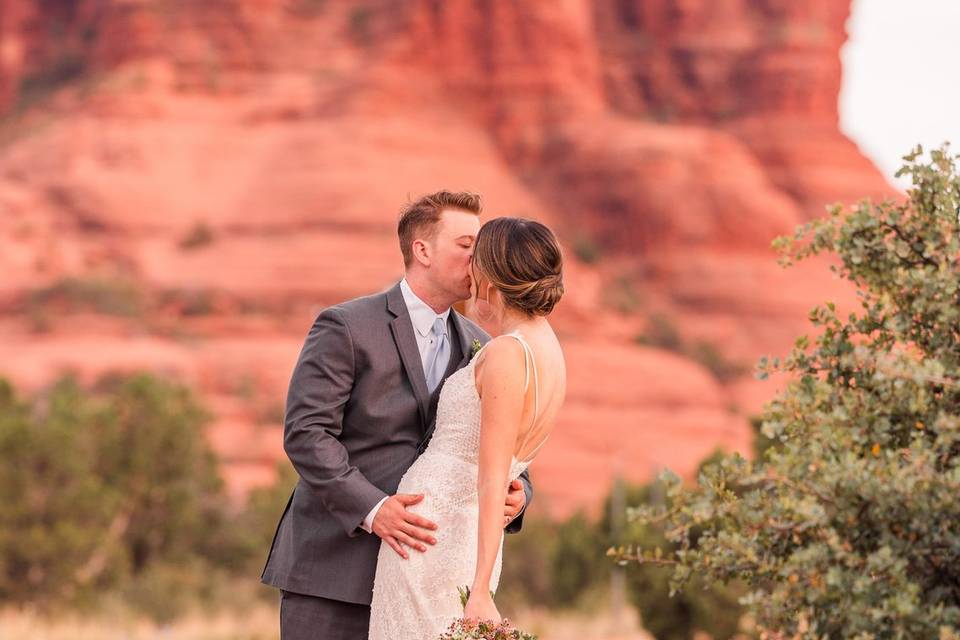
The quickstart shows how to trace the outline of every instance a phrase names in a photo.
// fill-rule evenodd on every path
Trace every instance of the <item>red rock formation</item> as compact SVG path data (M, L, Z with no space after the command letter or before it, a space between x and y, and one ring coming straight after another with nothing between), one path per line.
M635 344L652 314L667 314L687 345L705 339L730 358L749 364L765 353L781 353L804 327L806 309L824 297L850 297L824 268L779 271L768 243L835 200L890 193L877 172L836 129L839 55L847 2L567 0L561 2L236 0L172 2L106 0L22 2L0 4L0 126L0 345L0 374L37 389L66 367L90 376L107 370L149 367L180 378L201 390L217 416L210 437L226 461L235 493L269 480L279 449L278 405L306 327L322 305L385 287L402 272L394 232L396 210L407 197L446 186L483 192L488 215L525 215L551 222L569 247L568 293L556 317L570 364L570 400L559 429L535 469L543 502L558 513L598 504L615 472L639 480L665 465L687 474L716 444L746 450L751 435L746 420L776 388L744 378L723 384L688 356ZM590 244L596 263L578 262Z
M772 182L802 205L804 216L819 215L823 202L892 195L892 191L872 166L838 130L838 104L841 74L838 52L846 38L845 25L850 10L849 3L826 0L799 3L780 0L717 3L701 0L652 3L627 0L598 2L598 19L605 36L599 39L604 56L607 84L613 105L626 113L670 121L708 123L736 134L765 167Z
M4 2L0 7L0 113L4 113L10 110L17 100L20 82L23 74L24 56L23 23L28 12L28 4L24 2Z

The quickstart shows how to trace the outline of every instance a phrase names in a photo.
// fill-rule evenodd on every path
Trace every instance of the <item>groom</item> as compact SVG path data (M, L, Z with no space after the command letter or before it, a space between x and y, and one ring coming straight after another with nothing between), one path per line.
M285 416L284 447L300 478L281 518L261 580L281 590L281 640L363 640L367 639L373 583L381 540L406 559L410 553L429 553L436 525L406 509L422 500L422 495L394 495L403 474L426 448L434 428L439 392L445 379L470 361L474 344L489 341L487 333L452 309L452 304L470 297L469 266L479 225L480 199L476 194L441 191L409 204L401 214L398 230L406 277L386 292L360 298L325 309L317 318L306 339L290 382ZM521 530L523 511L533 495L527 474L511 485L504 508L507 533Z

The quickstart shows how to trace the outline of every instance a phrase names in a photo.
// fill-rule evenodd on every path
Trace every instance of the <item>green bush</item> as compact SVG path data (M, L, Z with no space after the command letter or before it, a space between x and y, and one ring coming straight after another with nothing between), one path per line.
M670 596L670 584L671 572L668 568L650 566L628 571L628 594L630 601L640 614L642 626L658 640L695 640L705 633L716 640L725 640L737 636L744 608L739 604L739 598L746 593L742 587L725 585L712 587L706 584L700 579L693 579L684 593ZM639 543L654 545L665 543L660 536L651 535L638 538Z
M258 575L262 569L271 545L278 522L297 482L298 477L293 467L286 459L277 464L277 481L272 485L252 490L243 509L232 518L231 535L224 541L222 557L217 557L218 565L238 573L249 575ZM275 596L276 592L270 589L271 596Z
M201 432L207 416L185 388L147 375L105 378L94 389L82 389L73 378L62 379L32 405L16 397L8 382L0 386L0 502L0 601L29 602L43 606L86 602L102 590L115 588L165 564L172 566L214 555L220 532L228 530L225 503L216 461Z
M538 606L549 606L552 595L552 583L551 568L555 554L555 535L558 523L528 514L524 518L523 530L519 535L505 535L504 543L502 572L496 598L498 606L504 615L514 616L525 607Z
M148 566L142 571L123 583L120 588L120 593L125 603L134 610L161 624L172 622L183 615L203 600L210 587L210 567L193 559L191 561L174 564L168 563L155 563Z
M86 278L66 277L47 287L33 291L28 302L29 307L28 311L32 313L44 313L53 308L66 312L86 311L115 316L136 317L142 316L144 312L144 297L135 283L121 278Z
M60 384L49 397L42 416L35 416L30 406L16 397L10 385L4 381L0 385L0 495L0 600L21 602L72 597L80 587L106 577L102 569L116 564L119 555L115 547L104 543L104 533L112 528L121 499L97 471L98 451L84 435L82 428L98 419L96 412L80 403L75 385L68 382Z
M833 270L857 288L861 309L842 317L831 302L815 308L809 317L818 334L814 341L802 336L784 361L761 362L761 375L780 370L791 376L788 386L767 408L762 417L764 434L779 441L754 463L735 455L706 466L693 488L668 477L668 496L662 508L643 506L632 511L639 522L662 523L669 546L664 560L673 564L672 586L689 589L694 577L713 583L742 579L751 592L743 599L761 629L790 638L956 638L960 629L960 405L960 238L960 186L955 159L943 148L923 162L920 150L910 155L902 173L912 176L913 186L904 202L861 203L845 214L839 207L775 243L786 265L826 251L839 258ZM651 548L624 555L649 564L658 560Z
M744 610L737 599L746 593L742 584L718 585L711 588L700 580L695 580L691 587L681 592L673 592L670 587L671 567L661 565L655 559L642 566L628 566L626 574L628 598L640 615L643 627L659 640L691 640L704 633L717 640L731 638L737 633ZM626 523L622 536L607 538L608 547L625 546L648 548L659 548L669 554L674 550L661 527L636 521ZM639 486L624 486L624 500L629 504L656 505L662 503L665 493L665 486L655 482ZM612 500L607 499L601 528L608 531L614 530L611 524L614 513ZM703 462L702 466L708 465L721 457L718 452Z
M30 401L18 397L10 383L0 379L0 539L0 604L28 604L43 609L88 608L116 601L164 623L194 608L241 607L255 597L276 599L276 591L259 585L256 579L268 553L278 521L296 481L296 473L286 461L278 465L278 480L273 485L252 491L243 506L227 502L216 460L203 434L207 413L186 387L146 374L106 376L90 388L67 376Z
M208 417L188 389L145 374L103 379L91 395L94 402L101 398L102 425L95 444L99 450L98 472L110 486L122 491L121 514L130 520L120 538L123 547L128 550L130 566L134 574L155 560L176 560L188 557L197 550L204 551L203 541L207 533L222 526L224 498L217 460L203 436L203 427Z
M202 222L197 222L183 237L179 242L180 248L186 250L198 249L212 244L214 240L214 234L211 228L206 224Z
M290 5L288 10L297 15L308 18L314 17L322 13L326 9L327 0L297 0Z
M643 298L637 287L633 277L622 273L604 285L602 296L604 305L611 308L624 315L631 315L643 306Z
M220 301L218 294L213 290L206 288L196 289L167 289L157 294L152 302L151 308L159 308L162 312L175 314L180 316L191 317L209 316L217 312Z
M63 88L84 78L86 63L83 54L72 48L65 47L47 64L43 65L41 70L25 76L21 79L18 89L18 98L15 106L18 111L24 111L42 102Z
M690 357L708 369L717 380L722 383L729 382L741 377L749 372L749 368L738 362L728 359L714 344L699 340L688 349Z
M675 324L667 315L655 314L649 318L644 332L636 336L635 342L640 345L651 346L681 354L701 364L721 383L730 382L748 373L749 368L738 362L729 359L712 343L703 340L690 343L684 340Z
M605 539L596 524L579 513L561 521L557 521L529 516L525 520L523 530L519 535L509 535L505 539L503 571L497 595L497 601L507 615L513 615L524 607L544 607L554 609L569 609L582 607L587 596L605 587L609 581L610 566L605 556Z
M684 349L684 342L675 324L668 316L661 314L654 314L649 318L645 331L636 337L636 342L641 345L650 346L674 352L681 353Z
M551 581L550 596L544 601L549 605L558 608L569 608L577 605L581 598L592 589L609 582L611 570L606 560L604 541L606 535L601 524L591 523L583 513L578 513L558 524L555 531L553 551L549 568Z
M612 572L620 569L611 563L607 551L611 546L624 545L662 546L668 544L662 531L656 527L635 522L622 524L618 534L614 533L614 499L612 495L606 499L600 520L591 520L579 513L560 521L545 520L528 514L521 535L506 536L503 571L496 601L506 615L513 615L526 606L547 607L556 610L574 609L588 610L609 593ZM670 569L660 566L627 566L626 583L628 600L640 613L644 627L660 640L689 640L704 632L718 639L733 637L745 610L736 600L746 592L741 584L734 584L729 587L687 591L670 596ZM664 490L654 484L624 487L624 499L629 503L650 503ZM718 454L708 460L718 460Z
M580 260L586 264L595 264L599 262L602 256L601 247L590 235L580 234L573 239L572 248L575 254Z
M366 45L370 44L371 38L371 24L374 15L371 8L364 6L356 6L350 9L348 17L349 32L352 38L362 45Z

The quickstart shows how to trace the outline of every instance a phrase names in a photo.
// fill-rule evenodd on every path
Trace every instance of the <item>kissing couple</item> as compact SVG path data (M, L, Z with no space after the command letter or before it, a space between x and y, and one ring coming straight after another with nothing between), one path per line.
M397 224L406 277L387 291L344 302L321 311L309 332L291 378L285 413L284 450L300 476L279 523L261 580L281 590L280 618L281 640L437 640L457 618L501 622L493 597L501 575L503 534L519 532L533 492L527 469L550 435L565 397L566 371L562 350L548 318L563 293L561 250L552 230L533 220L503 217L480 224L481 200L477 194L440 191L406 205ZM469 587L469 598L463 608L458 589ZM465 301L465 316L451 307Z

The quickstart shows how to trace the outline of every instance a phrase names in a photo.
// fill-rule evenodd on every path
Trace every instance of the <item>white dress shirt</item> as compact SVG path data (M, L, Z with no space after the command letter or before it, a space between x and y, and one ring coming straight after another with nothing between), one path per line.
M421 366L425 369L429 354L432 352L436 338L431 331L437 317L447 323L450 312L449 308L439 315L415 294L404 277L400 284L401 292L411 320L420 355ZM370 512L362 523L361 528L368 533L372 533L373 522L379 510L387 498L383 498Z

